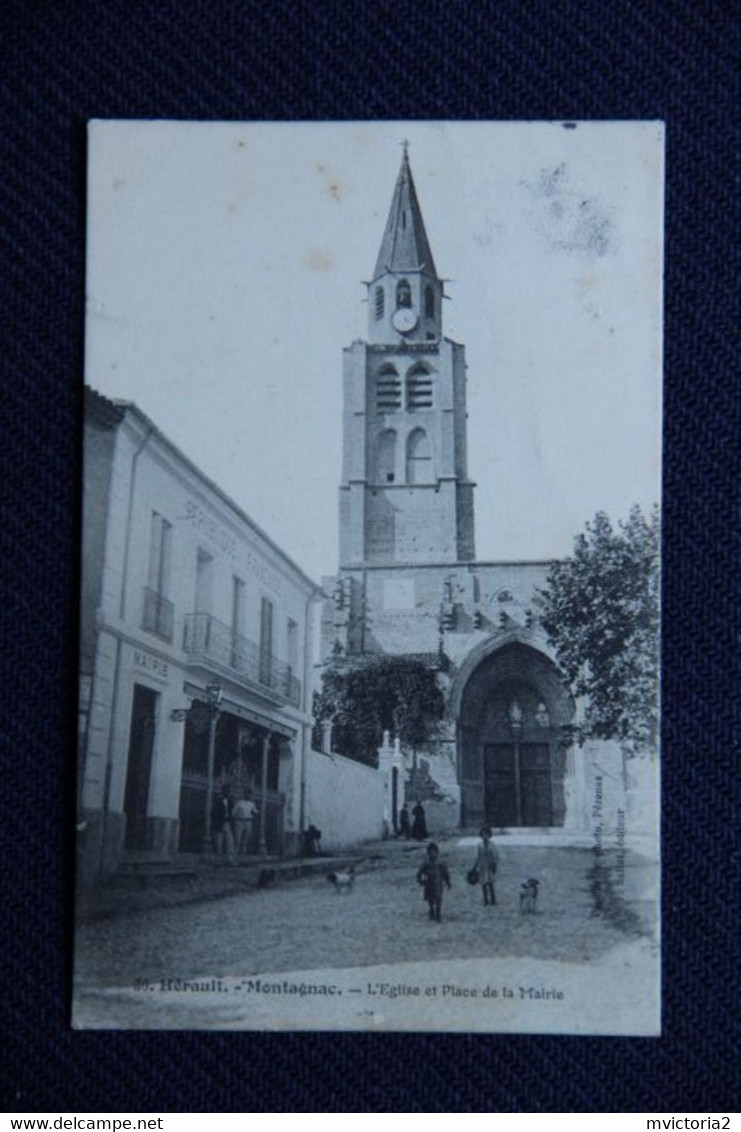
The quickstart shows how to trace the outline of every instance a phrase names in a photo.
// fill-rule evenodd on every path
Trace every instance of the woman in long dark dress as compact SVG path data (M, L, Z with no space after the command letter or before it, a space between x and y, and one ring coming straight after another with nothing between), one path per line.
M414 839L421 841L426 839L428 835L425 813L422 803L418 801L412 811L412 815L413 819L411 832Z

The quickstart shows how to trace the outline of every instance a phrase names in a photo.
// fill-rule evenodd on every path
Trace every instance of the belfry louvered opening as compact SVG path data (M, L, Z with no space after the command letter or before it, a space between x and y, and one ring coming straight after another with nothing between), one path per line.
M407 410L411 411L432 408L433 404L433 389L432 376L423 366L415 366L409 373L407 377Z
M377 375L376 388L376 408L379 413L386 413L398 411L402 406L402 393L401 378L393 366L388 365L382 368Z

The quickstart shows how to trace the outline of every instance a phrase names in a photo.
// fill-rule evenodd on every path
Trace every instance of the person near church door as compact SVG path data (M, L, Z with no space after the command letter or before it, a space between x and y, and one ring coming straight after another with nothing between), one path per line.
M483 901L484 905L496 905L494 886L494 878L497 870L498 860L498 853L491 840L492 832L491 827L485 826L480 831L481 840L478 847L476 863L475 867L478 873L478 879L482 889Z
M413 838L419 841L425 840L428 835L425 811L421 801L418 801L412 811L412 822L411 833Z
M249 792L245 792L235 804L232 811L232 823L233 827L236 853L238 857L245 855L253 848L253 828L254 820L258 813L258 809Z

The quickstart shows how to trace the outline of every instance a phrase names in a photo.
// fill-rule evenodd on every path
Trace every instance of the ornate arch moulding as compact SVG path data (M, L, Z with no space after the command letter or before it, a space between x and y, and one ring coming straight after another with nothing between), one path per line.
M549 644L546 634L541 630L514 626L494 634L477 644L465 657L452 680L448 704L448 713L451 718L458 719L466 686L481 664L489 657L509 646L515 644L523 646L553 666L555 676L560 680L572 700L567 679L558 667L554 650Z

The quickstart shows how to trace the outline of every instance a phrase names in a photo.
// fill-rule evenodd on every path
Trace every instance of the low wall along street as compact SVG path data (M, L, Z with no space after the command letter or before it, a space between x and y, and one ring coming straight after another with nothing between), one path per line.
M322 846L324 850L341 848L369 840L380 838L383 834L383 782L379 771L337 754L328 754L311 750L308 758L306 824L312 823L322 831Z

